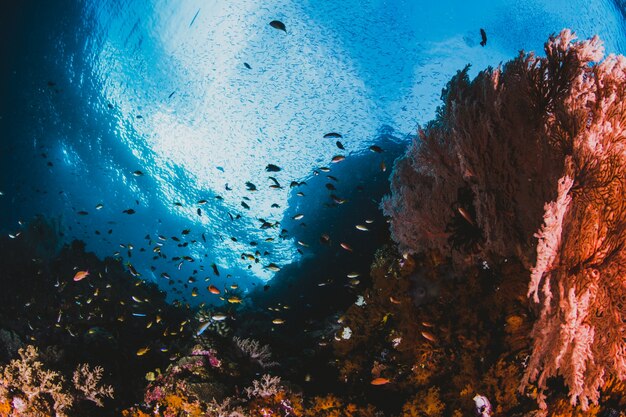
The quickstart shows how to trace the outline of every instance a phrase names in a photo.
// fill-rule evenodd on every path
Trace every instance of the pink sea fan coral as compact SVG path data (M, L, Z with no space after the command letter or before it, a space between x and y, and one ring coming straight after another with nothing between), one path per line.
M514 256L530 269L529 295L537 306L538 317L533 330L533 349L521 386L536 383L539 388L539 405L545 407L546 382L549 377L562 376L570 391L570 401L587 409L590 401L597 402L600 388L608 377L626 378L626 344L624 340L626 313L626 138L626 57L610 55L602 61L603 49L598 37L577 43L573 33L568 30L551 37L545 45L546 58L523 53L500 69L485 69L470 83L465 69L452 79L442 94L444 105L396 165L392 179L392 194L383 201L384 212L391 217L391 233L403 253L436 250L452 257L459 269L474 259L495 260Z

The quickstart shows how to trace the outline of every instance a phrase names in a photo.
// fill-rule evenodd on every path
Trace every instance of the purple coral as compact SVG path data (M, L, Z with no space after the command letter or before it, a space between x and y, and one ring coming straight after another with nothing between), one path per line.
M211 349L207 350L203 349L194 349L191 353L192 356L199 356L206 357L211 367L220 367L221 365L221 361L217 358L215 350Z

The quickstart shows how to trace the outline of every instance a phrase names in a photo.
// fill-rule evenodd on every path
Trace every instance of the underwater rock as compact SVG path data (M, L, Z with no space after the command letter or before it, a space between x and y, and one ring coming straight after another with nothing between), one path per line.
M18 350L24 346L24 344L18 334L10 330L0 329L0 358L4 361L8 361L8 360L17 356Z

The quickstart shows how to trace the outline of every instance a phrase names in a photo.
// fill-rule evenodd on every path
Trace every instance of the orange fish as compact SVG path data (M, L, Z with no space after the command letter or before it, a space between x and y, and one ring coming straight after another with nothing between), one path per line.
M392 296L389 297L390 302L392 302L394 304L401 304L401 301L400 301L396 299Z
M426 331L422 331L421 334L424 338L434 343L438 342L437 341L437 338L431 333Z
M216 287L213 285L211 285L207 288L210 293L215 294L220 294L220 290Z
M376 378L371 381L371 385L375 385L375 386L388 384L388 383L392 382L390 380L386 378L379 377L377 378Z
M350 252L353 252L353 249L347 244L342 242L341 244L340 242L340 246L344 249Z
M78 271L73 278L74 281L80 281L88 276L89 276L89 271Z
M470 214L467 211L461 207L460 207L457 209L459 213L470 225L475 226L477 226L476 225Z

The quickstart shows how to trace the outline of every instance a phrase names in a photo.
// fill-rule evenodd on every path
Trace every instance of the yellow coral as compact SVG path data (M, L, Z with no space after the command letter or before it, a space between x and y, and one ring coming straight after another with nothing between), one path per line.
M605 384L602 389L603 397L605 401L610 399L616 402L618 406L622 407L626 406L626 383L616 378L610 378Z
M593 417L598 416L601 408L597 405L590 405L587 411L583 411L580 406L574 407L570 404L569 400L565 398L560 398L550 405L549 411L550 411L549 417Z
M439 393L439 388L435 387L431 387L425 392L423 391L414 396L411 400L405 403L403 407L401 417L441 417L445 410L445 404L441 401Z
M371 406L361 407L355 404L350 403L345 406L343 402L338 398L331 394L321 397L315 397L311 406L305 411L304 416L309 417L368 417L376 415L376 410Z
M314 401L314 408L322 411L341 407L342 403L338 398L330 394L324 397L315 397Z
M180 409L181 408L183 404L183 400L181 397L174 395L168 395L164 398L168 408L176 409Z
M125 417L152 417L148 414L138 409L132 408L134 409L127 410L123 410L122 412L122 416Z
M519 404L518 397L518 386L521 375L521 370L516 364L500 359L487 373L484 379L487 389L494 401L495 411L498 414L507 414L509 410L515 407Z
M0 417L9 417L11 413L12 408L9 401L5 399L5 401L0 402Z

